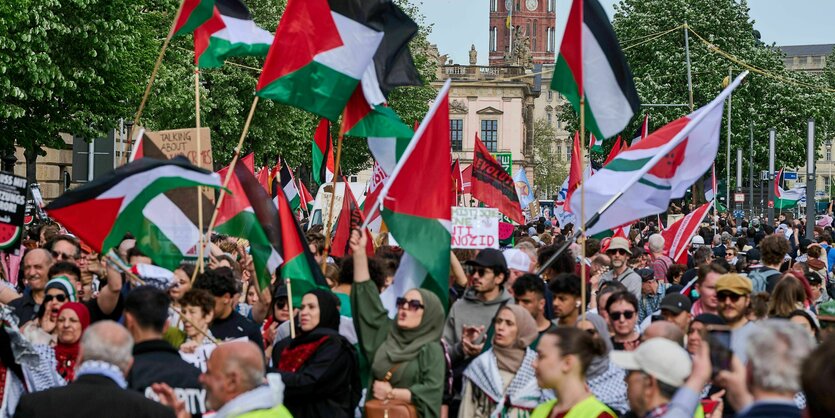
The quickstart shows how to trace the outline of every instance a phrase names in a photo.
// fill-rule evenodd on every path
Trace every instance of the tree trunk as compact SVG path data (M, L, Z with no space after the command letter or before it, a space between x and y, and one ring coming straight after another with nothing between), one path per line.
M36 182L36 162L38 155L37 149L25 149L24 154L26 165L26 176L27 180L30 185Z

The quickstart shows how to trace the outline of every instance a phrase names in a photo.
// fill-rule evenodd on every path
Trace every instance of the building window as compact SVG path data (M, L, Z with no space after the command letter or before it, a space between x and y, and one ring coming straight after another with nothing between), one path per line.
M450 119L450 135L451 147L452 151L463 151L463 119Z
M553 91L549 88L547 91L547 100L548 102L552 101L553 97Z
M549 52L553 52L556 50L555 39L555 28L551 28L550 39L551 47L551 51Z
M562 150L562 146L558 144L556 147L556 155L559 161L562 161L563 159Z
M533 31L531 35L531 50L533 51L537 51L537 41L538 25L538 21L534 19L533 24Z
M515 4L515 11L520 11L521 9L521 1L517 0Z
M826 158L825 157L826 161L832 161L832 155L831 148L828 147L825 154Z
M497 152L498 134L498 120L481 120L481 138L488 151L493 152Z
M546 114L547 118L547 121L549 125L551 125L553 124L553 120L551 112Z
M497 0L490 0L490 11L492 12L496 12L497 10Z
M497 29L496 27L492 27L490 33L490 51L494 53L497 49Z
M562 124L560 119L558 117L557 120L557 127L558 129L562 129Z
M555 10L555 4L556 0L548 0L548 11L549 13L553 13Z

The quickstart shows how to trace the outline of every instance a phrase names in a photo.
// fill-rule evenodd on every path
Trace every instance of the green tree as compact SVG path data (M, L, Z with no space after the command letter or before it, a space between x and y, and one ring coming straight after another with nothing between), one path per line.
M534 147L534 177L535 193L538 198L543 199L551 199L553 195L558 193L561 186L568 174L567 161L563 160L555 148L556 134L554 127L543 118L535 120L534 127L533 143Z
M791 167L802 165L805 160L806 122L811 116L817 120L818 137L820 141L834 132L831 114L835 101L835 94L823 92L815 87L821 84L817 76L785 70L781 51L773 45L765 45L759 40L748 11L747 2L699 0L623 0L615 6L613 25L629 62L642 103L689 103L683 29L648 41L650 36L685 22L714 45L748 63L778 76L782 80L751 73L743 84L734 92L732 100L732 127L731 151L734 158L738 147L743 149L747 161L749 144L749 124L753 126L755 142L755 170L767 167L768 128L773 127L777 130L777 165ZM743 69L712 50L692 34L690 48L695 108L705 105L719 93L730 69L737 76ZM651 131L689 112L686 107L655 107L641 109L624 131L624 138L629 138L638 128L645 112L650 112ZM725 178L726 119L722 120L720 149L717 158L717 176ZM571 105L561 108L561 116L577 126ZM791 82L802 83L813 87L805 87Z

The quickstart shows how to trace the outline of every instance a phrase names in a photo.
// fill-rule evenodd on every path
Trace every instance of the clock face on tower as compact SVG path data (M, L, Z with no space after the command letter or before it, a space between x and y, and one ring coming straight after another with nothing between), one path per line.
M513 6L513 0L505 0L505 4L506 8L507 11L511 11Z
M538 4L538 0L526 0L526 6L529 11L533 11L537 9Z

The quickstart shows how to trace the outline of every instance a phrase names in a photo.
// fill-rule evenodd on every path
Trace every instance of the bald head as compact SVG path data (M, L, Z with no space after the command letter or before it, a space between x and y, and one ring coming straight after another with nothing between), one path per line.
M679 326L669 321L664 320L660 321L653 321L649 327L645 331L642 337L643 341L658 337L670 340L678 344L683 347L684 345L684 334Z
M207 371L200 376L200 381L206 389L206 399L209 406L216 410L243 393L253 390L264 383L265 367L262 352L257 345L248 340L222 343L213 351L207 365Z
M133 360L132 354L133 339L126 329L121 325L113 321L106 320L97 322L91 325L84 333L81 340L81 362L88 361L103 361L118 366L126 375L132 364Z

